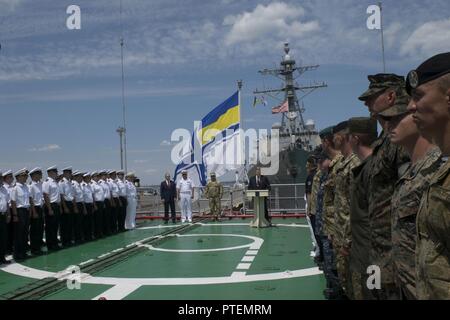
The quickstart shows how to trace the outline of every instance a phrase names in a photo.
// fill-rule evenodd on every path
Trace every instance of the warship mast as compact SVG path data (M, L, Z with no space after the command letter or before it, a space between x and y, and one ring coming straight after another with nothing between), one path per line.
M285 55L280 64L280 69L265 69L258 72L263 75L272 75L280 79L284 82L284 87L279 89L259 90L254 91L254 95L267 95L275 99L277 99L274 95L284 92L285 97L284 102L288 102L289 111L282 114L282 124L280 130L280 138L285 139L291 139L290 144L293 145L300 143L304 150L308 151L312 151L312 143L310 143L311 136L303 116L304 111L303 104L301 108L299 101L317 89L327 87L326 82L313 83L308 86L299 86L295 80L308 71L316 70L320 65L296 67L296 62L289 54L290 50L289 43L285 43L284 48ZM303 95L298 99L296 92L301 91Z

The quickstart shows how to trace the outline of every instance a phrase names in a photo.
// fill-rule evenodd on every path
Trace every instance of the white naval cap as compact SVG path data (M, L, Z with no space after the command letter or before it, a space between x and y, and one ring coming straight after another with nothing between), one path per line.
M34 168L28 173L31 175L34 173L40 172L41 173L42 173L42 169L38 167Z
M66 167L62 169L63 173L65 171L72 171L72 167L70 166L68 167Z
M100 173L98 171L94 171L89 174L92 176L96 176Z
M86 172L88 173L83 174L83 177L92 177L90 176L94 175L95 172L89 173L91 172Z
M182 170L182 174L187 174L188 173L187 170Z
M124 174L124 170L119 170L118 169L117 174L122 174L123 175Z
M14 176L16 177L22 175L28 175L28 171L27 168L23 168L15 172Z
M52 171L57 171L57 166L52 166L48 168L47 167L47 172Z
M83 174L79 171L77 170L72 173L73 176L78 176Z
M134 172L130 172L129 173L128 172L126 176L128 177L132 177L136 175L135 174Z
M4 177L9 176L7 175L12 175L12 170L9 170L5 172L1 175Z

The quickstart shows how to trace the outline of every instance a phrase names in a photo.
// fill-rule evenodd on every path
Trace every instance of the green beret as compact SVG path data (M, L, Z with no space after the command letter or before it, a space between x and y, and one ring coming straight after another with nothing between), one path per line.
M357 118L352 118L348 120L348 130L350 134L368 134L376 136L378 135L377 130L377 123L375 119L367 117L355 117Z
M368 90L361 95L358 99L362 101L366 101L369 98L374 95L382 92L390 88L401 87L405 87L405 82L404 77L393 74L379 74L375 75L368 75L368 79L370 83Z
M410 95L412 90L426 83L445 75L450 72L450 52L439 54L429 59L420 65L417 69L410 72L407 77L406 86L406 90Z
M333 135L333 128L335 127L331 126L333 127L329 127L323 130L319 133L320 138L323 139L329 137Z
M407 109L410 99L410 97L406 91L405 88L398 88L396 93L396 97L395 104L390 108L376 115L383 117L381 118L389 118L398 116L409 112Z

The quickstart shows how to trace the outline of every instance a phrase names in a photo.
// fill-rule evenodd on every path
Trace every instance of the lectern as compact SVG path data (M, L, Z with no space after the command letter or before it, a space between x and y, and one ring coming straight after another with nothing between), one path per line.
M254 220L249 225L254 228L263 228L270 227L270 223L266 220L265 215L265 199L269 197L269 190L247 190L246 193L247 198L254 200L254 210L255 216Z

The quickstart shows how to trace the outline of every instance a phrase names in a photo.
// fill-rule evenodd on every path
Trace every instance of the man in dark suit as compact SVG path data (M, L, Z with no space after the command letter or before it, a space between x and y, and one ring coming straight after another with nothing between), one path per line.
M271 188L269 180L267 177L261 175L261 168L258 167L256 170L256 175L253 177L249 178L248 190L271 190ZM266 220L270 223L271 221L271 217L269 216L268 209L268 200L269 199L265 198L265 216Z
M176 184L170 178L170 174L166 173L165 180L161 183L160 187L160 191L161 199L164 204L165 215L164 219L166 224L168 224L169 216L169 207L170 205L172 222L176 223L175 199L177 195Z

